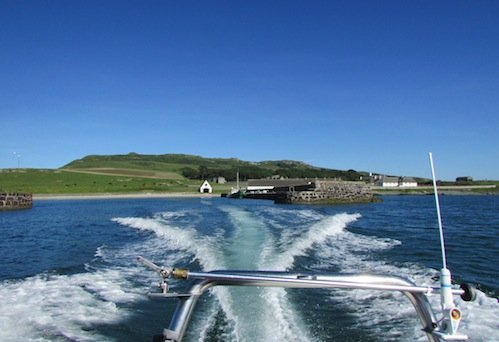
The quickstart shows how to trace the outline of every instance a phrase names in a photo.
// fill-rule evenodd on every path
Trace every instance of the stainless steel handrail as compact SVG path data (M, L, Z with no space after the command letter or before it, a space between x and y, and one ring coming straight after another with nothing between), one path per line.
M177 297L179 302L168 328L163 330L163 341L181 342L183 338L198 299L208 289L215 286L248 286L317 289L337 288L348 289L364 289L384 291L398 291L403 293L413 305L421 323L424 332L430 342L437 342L449 340L464 340L468 338L463 335L454 335L450 336L445 333L445 328L440 325L442 320L438 320L428 300L427 296L434 293L439 293L440 288L418 286L409 280L401 277L383 275L361 274L353 274L349 275L341 274L331 275L265 271L235 271L231 270L204 272L192 272L181 269L165 270L151 263L154 267L148 265L146 260L144 264L159 273L165 285L166 278L183 279L189 279L193 281L188 291L184 294L167 293L167 285L159 286L164 289L162 293L152 294L153 297ZM461 295L464 291L460 289L453 289L452 294Z

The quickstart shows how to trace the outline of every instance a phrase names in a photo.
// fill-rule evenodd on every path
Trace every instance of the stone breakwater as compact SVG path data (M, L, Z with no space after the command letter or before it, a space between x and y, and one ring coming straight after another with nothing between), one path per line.
M356 182L334 181L323 181L317 180L315 183L315 188L313 189L302 191L295 191L291 188L285 195L276 199L276 202L283 203L314 203L318 204L337 203L361 203L374 202L378 201L369 186L363 183Z
M32 208L33 203L32 194L24 193L0 193L0 210L8 210L25 209Z

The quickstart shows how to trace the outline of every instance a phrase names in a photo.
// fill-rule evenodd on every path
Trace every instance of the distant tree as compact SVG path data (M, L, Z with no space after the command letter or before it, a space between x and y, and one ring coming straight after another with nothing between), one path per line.
M185 167L181 169L181 172L183 176L189 179L199 179L200 177L199 170L189 167Z
M203 165L202 165L200 166L199 167L199 173L200 179L206 179L208 177L209 171L207 167Z

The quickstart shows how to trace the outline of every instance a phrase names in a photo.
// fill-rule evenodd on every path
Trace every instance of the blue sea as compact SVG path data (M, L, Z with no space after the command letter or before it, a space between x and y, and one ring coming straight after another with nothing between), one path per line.
M241 269L285 270L302 272L345 273L364 272L396 275L408 278L420 285L434 284L442 264L435 207L432 196L385 196L382 203L331 206L277 205L269 201L214 198L36 200L32 210L0 212L0 341L149 341L167 327L176 304L175 300L150 300L146 295L158 281L157 275L137 262L136 258L140 255L166 267L186 267L192 270ZM215 289L204 295L198 305L185 340L191 341L425 341L418 319L409 301L401 294L362 290L324 290L232 287ZM476 302L464 302L456 296L456 302L463 312L461 332L468 334L471 341L499 341L499 196L442 196L440 200L447 251L447 263L455 281L475 284L479 288ZM185 283L175 280L171 285L174 291L183 291ZM439 295L430 297L435 309L439 309Z

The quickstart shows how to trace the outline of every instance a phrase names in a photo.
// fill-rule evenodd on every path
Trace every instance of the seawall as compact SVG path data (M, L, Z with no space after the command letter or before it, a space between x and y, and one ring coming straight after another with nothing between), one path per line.
M292 191L287 192L286 196L279 199L277 202L286 203L314 203L318 204L325 203L364 203L377 201L370 187L363 183L356 182L334 181L325 181L317 180L315 183L315 189L304 191Z
M32 208L33 202L32 194L28 193L0 193L0 210L8 210L27 209Z

